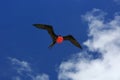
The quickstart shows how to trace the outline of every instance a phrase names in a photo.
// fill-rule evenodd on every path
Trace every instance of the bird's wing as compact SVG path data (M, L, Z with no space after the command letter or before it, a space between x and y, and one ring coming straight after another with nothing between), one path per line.
M53 29L51 25L41 24L34 24L32 25L40 29L44 29L48 31L48 32L54 41L56 39L57 35L55 34Z
M68 40L73 44L78 47L82 49L81 45L77 42L77 40L71 35L66 36L62 37L65 39L63 40Z

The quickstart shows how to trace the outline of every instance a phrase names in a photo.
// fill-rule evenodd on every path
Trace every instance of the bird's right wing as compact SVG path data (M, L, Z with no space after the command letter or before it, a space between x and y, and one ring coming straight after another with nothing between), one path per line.
M53 40L55 40L57 36L54 32L54 31L51 25L41 24L33 24L33 26L37 27L35 28L43 29L47 30L50 35L51 36Z
M66 36L62 37L65 39L63 40L68 40L77 47L81 48L82 49L81 45L77 42L77 40L71 35Z

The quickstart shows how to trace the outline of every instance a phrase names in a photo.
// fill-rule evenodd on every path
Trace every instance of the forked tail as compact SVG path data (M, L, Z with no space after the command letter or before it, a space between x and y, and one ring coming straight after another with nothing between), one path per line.
M55 44L57 42L53 41L49 46L48 48L52 48Z

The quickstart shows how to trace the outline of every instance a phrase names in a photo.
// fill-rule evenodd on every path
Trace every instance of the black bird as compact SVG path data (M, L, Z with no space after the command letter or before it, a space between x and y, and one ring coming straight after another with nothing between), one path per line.
M64 39L65 40L68 40L77 47L82 49L81 45L79 44L75 38L71 35L64 36L58 35L55 34L53 29L51 25L41 24L34 24L32 25L40 29L44 29L48 31L48 32L52 38L52 42L53 41L49 46L50 47L54 46L55 43L62 43Z

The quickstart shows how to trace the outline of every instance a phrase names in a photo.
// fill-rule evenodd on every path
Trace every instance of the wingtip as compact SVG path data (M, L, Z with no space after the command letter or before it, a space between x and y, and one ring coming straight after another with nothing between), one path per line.
M80 46L79 47L82 51L83 48Z
M31 24L34 26L36 26L36 24Z
M81 50L84 48L80 47Z

